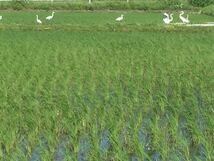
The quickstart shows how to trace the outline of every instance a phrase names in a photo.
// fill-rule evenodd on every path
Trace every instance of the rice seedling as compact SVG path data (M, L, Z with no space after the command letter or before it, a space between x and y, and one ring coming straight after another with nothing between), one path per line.
M214 102L213 98L214 84L213 74L214 66L213 46L214 38L214 32L201 29L196 32L190 29L177 32L161 32L157 30L140 32L134 28L131 32L78 31L54 30L47 31L14 29L0 30L0 37L0 124L0 160L77 160L81 161L90 160L195 160L213 160L214 150L213 126ZM113 18L106 19L102 18L103 15L107 17L107 13L98 14L90 13L59 13L59 17L53 23L63 24L63 20L59 18L65 16L64 21L74 20L68 23L77 23L88 26L92 25L96 22L104 26ZM12 15L5 24L24 22L33 26L34 13L20 13L13 18ZM153 23L154 19L158 19L158 14L152 12L150 19L141 20L141 23ZM130 16L141 18L141 13L131 13ZM96 15L89 24L88 17ZM127 18L127 22L137 23L133 21ZM117 13L110 13L114 18ZM65 17L71 14L70 20ZM11 14L6 12L4 16ZM46 15L45 11L42 15Z

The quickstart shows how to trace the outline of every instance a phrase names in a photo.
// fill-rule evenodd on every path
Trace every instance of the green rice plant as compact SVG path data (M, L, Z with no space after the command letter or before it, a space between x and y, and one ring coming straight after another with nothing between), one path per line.
M214 31L208 28L187 29L173 27L169 29L161 23L160 13L137 13L133 12L127 13L127 18L124 24L115 24L112 20L119 13L93 13L59 12L54 21L39 28L34 22L36 12L20 12L12 13L4 12L4 16L9 17L0 26L5 28L0 31L0 109L0 144L0 160L30 160L37 158L44 160L142 160L213 160L213 129L214 123L213 118L213 64L214 60L213 51ZM213 17L202 15L192 15L193 21L202 21L203 18L211 20ZM82 28L74 31L75 23ZM44 18L47 12L40 12L40 16ZM50 30L44 30L46 26L54 27ZM107 25L118 30L114 31L106 27ZM69 31L63 23L68 23ZM146 31L152 24L156 25ZM24 28L16 28L17 24ZM104 30L96 30L100 28Z

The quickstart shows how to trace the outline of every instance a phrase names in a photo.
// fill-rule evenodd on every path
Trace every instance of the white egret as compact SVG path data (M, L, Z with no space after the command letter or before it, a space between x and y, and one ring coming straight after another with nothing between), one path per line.
M120 22L121 21L123 20L124 16L122 13L121 16L117 18L116 17L116 21Z
M185 11L181 11L180 15L179 16L180 20L184 23L190 23L189 19L189 15L187 15L186 19L184 16L183 18L184 12Z
M46 19L46 20L50 20L53 19L54 15L55 12L53 11L51 16L47 16Z
M168 23L167 22L169 19L169 14L165 13L164 14L165 17L163 19L164 23Z
M169 18L169 14L168 13L164 13L165 16Z
M42 22L38 17L38 15L36 15L37 20L36 18L37 23L42 24Z
M0 20L4 19L3 18L3 16L0 16Z
M163 18L163 22L166 24L170 24L173 20L173 14L170 14L170 15L166 13L163 14L167 17L165 17Z

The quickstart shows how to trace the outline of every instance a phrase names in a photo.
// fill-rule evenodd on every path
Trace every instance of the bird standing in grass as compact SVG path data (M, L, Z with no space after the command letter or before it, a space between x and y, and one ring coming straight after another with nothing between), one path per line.
M42 22L38 17L38 15L36 15L36 20L38 24L42 24Z
M167 17L165 17L163 18L163 22L166 24L170 24L173 20L173 14L170 14L170 15L166 13L163 14Z
M190 23L189 19L189 15L187 15L186 19L184 16L183 18L184 12L185 11L181 11L180 15L179 16L180 20L184 23L187 24L185 23Z
M53 19L54 15L55 12L53 11L51 16L47 16L46 19L46 20L50 20Z
M124 15L122 13L121 16L117 18L116 19L117 22L119 22L123 20L124 19Z
M0 15L0 22L3 18L2 15L1 17Z

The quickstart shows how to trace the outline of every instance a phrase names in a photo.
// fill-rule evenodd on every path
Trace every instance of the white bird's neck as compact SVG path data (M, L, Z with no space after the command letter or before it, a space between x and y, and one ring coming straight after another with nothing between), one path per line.
M173 19L173 14L170 14L170 21L174 20Z
M169 14L165 13L165 15L169 20Z
M54 12L52 12L52 18L54 16Z

